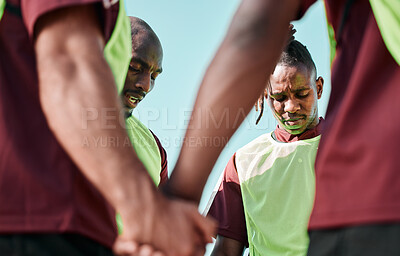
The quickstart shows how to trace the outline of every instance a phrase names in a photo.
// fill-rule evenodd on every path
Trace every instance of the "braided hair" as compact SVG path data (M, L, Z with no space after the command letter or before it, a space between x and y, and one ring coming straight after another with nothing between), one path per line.
M280 65L289 66L293 66L304 65L308 70L312 72L315 77L317 73L316 66L312 58L310 53L307 48L303 44L296 40L292 40L284 50L281 55L279 60L276 66ZM264 90L259 99L257 104L260 105L260 113L256 121L256 126L259 122L263 114L264 104ZM271 87L269 79L267 86L269 88Z

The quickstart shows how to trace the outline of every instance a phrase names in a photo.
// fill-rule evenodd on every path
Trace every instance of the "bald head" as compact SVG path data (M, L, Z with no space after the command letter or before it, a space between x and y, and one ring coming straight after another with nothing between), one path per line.
M127 114L129 115L137 105L154 87L156 78L162 71L162 65L163 53L160 40L150 26L144 21L135 17L130 17L132 40L132 56L128 71L122 96L122 100Z
M132 43L135 49L135 45L146 43L144 44L152 44L156 47L159 47L162 51L161 43L158 37L151 27L143 20L139 18L135 17L129 17L131 26L131 33Z

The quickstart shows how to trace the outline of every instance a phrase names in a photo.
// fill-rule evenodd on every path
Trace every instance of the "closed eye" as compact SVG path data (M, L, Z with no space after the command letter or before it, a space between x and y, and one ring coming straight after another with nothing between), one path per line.
M271 98L279 102L281 102L285 100L286 98L286 96L284 95L270 95Z
M129 67L129 71L135 72L136 73L140 72L140 69L130 66Z
M310 94L308 93L304 93L306 94L301 93L300 94L296 94L296 97L299 98L305 98Z

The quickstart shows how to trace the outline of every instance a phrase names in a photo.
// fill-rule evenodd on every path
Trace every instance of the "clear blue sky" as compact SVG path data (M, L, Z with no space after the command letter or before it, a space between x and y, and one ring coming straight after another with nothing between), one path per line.
M199 85L203 75L217 48L224 36L231 19L240 1L236 0L204 0L200 1L180 0L128 0L127 5L127 13L132 16L136 16L145 20L154 30L160 38L164 50L163 73L157 78L155 88L138 107L134 114L145 124L157 134L167 151L170 171L173 169L179 153L180 146ZM326 28L326 19L322 1L318 1L306 14L301 21L293 23L297 31L295 38L306 45L314 59L319 75L325 79L325 83L323 96L319 103L320 115L324 116L329 96L330 86L329 46ZM273 130L276 124L267 106L259 126L254 126L257 114L253 110L223 152L214 168L203 194L203 199L199 208L203 208L219 176L230 157L236 150L261 134Z

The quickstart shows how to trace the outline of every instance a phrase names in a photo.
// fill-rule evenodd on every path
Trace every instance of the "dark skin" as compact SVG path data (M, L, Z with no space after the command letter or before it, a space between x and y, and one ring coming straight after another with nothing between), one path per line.
M121 96L124 109L128 113L132 112L133 110L154 87L156 78L162 71L162 65L163 53L161 45L156 35L152 32L144 28L134 36L132 40L133 49L132 50L132 58L130 63L124 88Z
M116 239L114 248L117 255L148 255L158 249L166 255L201 255L204 251L203 243L213 234L214 224L200 215L195 205L181 201L168 199L159 193L144 167L132 149L121 145L114 147L99 147L93 144L83 148L81 143L87 137L106 138L116 138L119 142L128 139L126 132L119 122L124 117L118 117L108 120L108 125L113 125L115 129L104 128L102 117L89 122L86 129L82 129L82 110L92 108L100 110L104 108L116 109L115 113L123 113L119 97L117 93L114 78L103 53L105 44L96 5L84 5L74 7L64 8L45 14L39 18L35 26L34 46L37 63L41 104L49 126L62 146L82 172L114 207L121 215L124 225L124 233ZM175 236L168 236L169 230L177 230ZM60 101L63 105L63 116L59 112Z
M274 71L270 78L270 83L266 91L267 101L275 118L278 122L279 127L294 135L298 135L309 129L314 128L319 122L318 109L317 100L321 98L323 87L323 80L320 76L316 81L314 71L308 71L306 67L302 64L298 64L297 66L278 65Z
M185 138L230 138L245 118L241 113L247 114L264 90L267 78L265 74L271 74L287 39L287 29L291 20L296 18L300 10L300 1L294 0L246 0L241 3L233 19L227 34L205 75L198 93L195 105ZM201 145L195 148L184 144L166 190L171 195L176 195L199 203L204 185L211 170L224 146ZM230 113L228 124L221 127L215 125L226 118L226 112ZM205 108L212 110L212 116L206 111L201 110ZM216 122L211 122L211 117Z
M314 128L318 123L318 107L317 102L321 97L323 89L323 81L322 77L315 78L314 70L309 71L302 63L295 66L280 65L276 66L265 91L265 96L272 112L274 116L277 120L280 127L292 134L298 135L309 129ZM233 239L217 235L216 244L211 255L216 256L222 256L226 255L233 256L241 256L246 245Z

